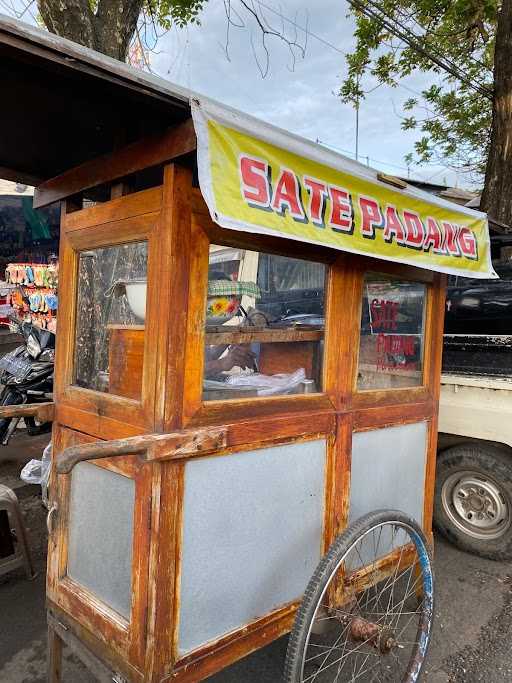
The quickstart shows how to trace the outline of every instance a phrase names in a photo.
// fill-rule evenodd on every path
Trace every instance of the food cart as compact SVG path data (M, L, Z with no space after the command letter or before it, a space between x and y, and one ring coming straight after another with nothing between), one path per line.
M380 174L324 148L209 101L191 96L188 116L159 138L141 139L102 158L90 160L38 185L35 206L62 200L58 339L57 343L48 565L49 683L60 682L63 644L74 650L100 680L137 683L201 681L291 630L284 676L288 683L351 681L417 681L430 639L434 597L431 527L446 273L492 278L486 216L419 191L398 178ZM303 292L293 304L274 308L296 290ZM129 180L149 167L144 188Z

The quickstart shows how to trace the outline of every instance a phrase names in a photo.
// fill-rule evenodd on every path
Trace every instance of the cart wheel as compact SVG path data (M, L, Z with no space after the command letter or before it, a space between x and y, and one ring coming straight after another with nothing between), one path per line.
M409 683L417 681L429 644L433 618L433 568L431 555L425 536L415 521L400 511L379 510L362 517L338 537L318 566L307 588L290 637L286 659L284 679L286 683L341 683L356 680L360 683L382 682Z

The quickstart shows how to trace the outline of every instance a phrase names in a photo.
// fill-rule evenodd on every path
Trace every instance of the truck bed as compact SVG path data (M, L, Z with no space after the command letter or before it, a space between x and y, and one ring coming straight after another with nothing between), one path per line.
M512 335L478 335L456 334L444 334L443 361L443 373L463 376L494 377L512 377Z

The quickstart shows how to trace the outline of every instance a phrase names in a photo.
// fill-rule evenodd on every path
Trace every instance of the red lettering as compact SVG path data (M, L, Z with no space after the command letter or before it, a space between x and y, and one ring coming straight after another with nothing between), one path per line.
M379 204L373 199L366 197L359 197L359 204L361 212L361 216L362 220L361 225L361 232L364 237L375 239L375 227L382 227L383 220Z
M349 194L346 190L333 186L329 186L329 192L331 203L331 208L329 220L329 224L333 230L343 232L351 232L353 228L353 212Z
M324 217L326 205L327 192L327 188L325 183L314 179L310 177L304 176L303 183L310 197L309 206L309 213L312 223L325 228Z
M382 329L387 330L393 330L397 329L397 317L399 306L397 302L375 299L370 303L371 319L371 323L374 331Z
M425 232L424 226L418 214L410 211L404 211L403 214L407 237L405 242L407 246L416 247L420 247L423 243Z
M458 243L458 235L460 231L459 227L447 222L442 223L444 230L445 234L444 247L448 254L455 256L461 256L460 249Z
M245 156L241 156L239 161L241 180L242 178L242 194L245 200L250 204L259 207L269 207L270 201L269 167L267 163L261 160Z
M295 174L291 171L287 169L282 169L277 183L272 203L272 209L278 213L283 215L287 209L295 220L304 220L305 216L300 197L300 187L299 182Z
M426 234L423 247L426 252L432 247L434 252L439 253L443 253L442 247L443 235L440 227L435 219L429 216L426 221Z
M477 242L473 231L466 227L461 227L459 231L458 238L459 245L463 255L468 258L475 260L478 258L477 247Z
M387 206L385 214L385 219L383 233L383 237L385 241L391 243L394 236L398 244L403 244L405 241L405 233L404 228L398 216L397 209L393 206Z

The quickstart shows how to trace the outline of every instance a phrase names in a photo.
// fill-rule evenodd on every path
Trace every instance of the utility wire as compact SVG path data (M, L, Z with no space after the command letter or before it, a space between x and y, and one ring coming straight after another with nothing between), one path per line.
M283 14L283 12L272 7L261 0L254 0L259 6L276 15L283 21L302 31L321 43L332 49L343 56L347 56L347 53L339 48L329 41L314 33L307 27L302 26L297 22ZM407 173L411 171L410 167L401 166L396 164L385 161L372 158L366 155L355 155L378 164L398 169ZM354 152L330 145L318 139L317 140L318 143L354 157ZM423 97L423 94L399 82L398 81L397 85L415 95ZM353 6L357 3L357 0L346 0ZM376 89L374 87L370 92ZM455 64L453 68L457 68ZM435 175L442 171L438 171Z
M360 153L358 158L367 160L368 162L372 162L379 165L391 167L409 173L412 165L408 167L400 165L390 162L373 158L364 154ZM317 144L321 144L323 146L353 157L355 157L354 152L346 149L344 149L323 141L317 138L316 140ZM432 176L437 175L442 172L450 171L444 166ZM438 166L435 164L426 164L421 166L425 168Z
M254 0L259 6L273 13L283 20L301 31L334 50L338 53L347 57L347 53L320 36L310 31L310 29L299 24L285 15L280 11L266 4L260 0Z
M390 18L379 5L371 0L347 0L352 8L363 13L369 18L378 20L391 33L403 41L413 49L425 57L434 64L457 79L486 97L492 100L494 94L488 87L477 81L469 79L456 64L445 58L442 58L434 54L421 44L421 36L417 35L409 29L401 24L398 20Z
M469 85L473 82L469 80L454 61L447 58L438 58L433 53L429 51L419 42L429 35L428 32L424 35L418 35L408 27L402 23L395 17L391 15L375 0L364 0L364 4L361 10L363 12L368 4L383 16L378 18L382 21L394 23L402 31L404 31L407 37L407 33L416 44L410 46L414 49L419 48L423 50L426 56L431 59L437 59L456 71L458 75L452 74L460 80L465 80ZM488 68L470 55L469 57L477 66ZM486 85L479 79L475 78L482 87L487 89ZM362 5L361 0L354 0L360 5ZM394 35L403 38L395 31ZM347 1L352 4L351 0Z

